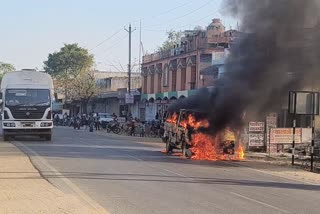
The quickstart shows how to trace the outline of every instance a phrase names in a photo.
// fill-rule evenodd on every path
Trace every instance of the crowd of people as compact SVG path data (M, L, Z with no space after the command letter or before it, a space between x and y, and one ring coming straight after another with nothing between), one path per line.
M102 130L106 130L109 132L113 132L117 134L123 134L131 136L150 137L157 137L162 135L163 129L163 124L162 120L157 118L157 120L149 121L141 121L137 118L133 118L132 116L128 116L125 121L125 122L120 124L117 119L118 118L114 112L112 116L113 121L109 122L101 121L98 113L94 113L88 114L77 114L72 116L66 113L62 114L63 113L55 113L53 116L54 124L57 126L68 126L73 127L76 129L84 128L86 130L93 131L94 129L97 131Z
M54 125L59 126L73 126L77 128L83 127L86 129L90 128L88 127L93 127L97 130L100 130L101 128L101 124L99 115L95 113L87 114L77 114L73 116L70 115L66 113L62 114L56 113L53 115Z

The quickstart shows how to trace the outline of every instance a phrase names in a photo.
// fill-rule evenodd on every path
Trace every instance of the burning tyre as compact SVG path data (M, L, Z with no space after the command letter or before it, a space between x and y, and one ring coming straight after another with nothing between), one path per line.
M214 136L210 135L208 131L209 125L206 115L202 112L197 110L184 109L177 112L168 113L164 128L164 134L163 138L166 139L166 154L172 153L174 149L180 150L183 157L200 160L216 160L243 159L243 151L242 147L238 146L238 150L236 150L236 140L235 133L229 129L227 129L220 133Z

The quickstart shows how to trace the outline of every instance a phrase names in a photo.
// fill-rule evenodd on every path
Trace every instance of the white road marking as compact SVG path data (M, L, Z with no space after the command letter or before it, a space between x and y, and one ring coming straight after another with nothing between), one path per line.
M23 143L18 142L14 143L16 144L20 147L21 147L26 151L28 156L28 153L32 155L34 159L35 159L46 167L51 171L52 171L54 175L58 177L81 199L97 211L97 213L105 214L110 213L105 210L105 209L92 199L86 194L70 180L65 177L45 160L45 159L41 157L38 153L24 145Z
M244 199L257 203L266 207L267 207L280 211L284 213L292 213L288 211L274 206L261 201L256 200L245 196L234 192L230 192L231 194Z

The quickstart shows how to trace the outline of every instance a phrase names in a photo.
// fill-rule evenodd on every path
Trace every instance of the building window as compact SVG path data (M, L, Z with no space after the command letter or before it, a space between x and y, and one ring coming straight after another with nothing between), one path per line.
M105 85L106 89L111 89L111 78L106 78L105 81Z
M161 93L162 89L161 91L161 85L162 73L159 73L158 76L158 89L157 93Z
M181 71L181 90L185 90L186 88L186 68L182 68Z
M151 75L151 80L150 93L154 93L154 74Z
M196 83L196 66L192 66L191 69L191 78L190 87L191 89L195 89Z
M172 91L176 91L176 87L177 77L177 70L173 70L172 73Z
M144 85L143 91L146 95L147 92L147 89L148 85L147 76L144 76L144 80L143 87Z
M165 67L163 74L163 86L168 86L169 82L169 72L167 67Z

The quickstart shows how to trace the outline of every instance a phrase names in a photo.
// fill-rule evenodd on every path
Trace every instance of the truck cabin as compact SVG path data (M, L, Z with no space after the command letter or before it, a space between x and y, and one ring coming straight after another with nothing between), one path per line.
M181 109L179 115L178 122L179 126L191 125L190 129L191 127L192 129L192 124L189 123L193 123L201 121L205 121L208 117L206 113L198 109ZM183 124L186 123L188 124Z

